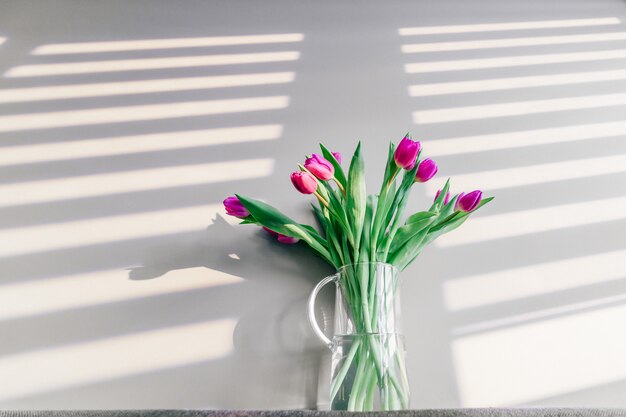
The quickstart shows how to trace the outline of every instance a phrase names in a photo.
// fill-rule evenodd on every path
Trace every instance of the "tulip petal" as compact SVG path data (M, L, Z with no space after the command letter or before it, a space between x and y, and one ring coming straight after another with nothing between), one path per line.
M249 212L243 205L236 196L228 196L223 202L223 204L227 214L235 217L242 218L242 219L251 216Z
M283 244L294 244L298 243L300 239L293 237L287 236L282 234L278 234L278 236L277 241Z
M324 145L320 143L320 147L322 151L323 156L329 161L330 161L333 166L335 170L334 174L335 178L341 185L345 190L347 183L346 176L340 164L342 162L336 159L335 155L327 149Z
M394 158L396 165L403 168L407 170L412 170L416 162L417 156L420 150L421 146L420 141L413 141L408 134L400 141L394 153Z
M296 189L300 192L304 194L313 194L317 189L317 182L315 178L310 173L301 171L296 171L291 174L290 178L292 183Z
M433 178L438 171L438 167L436 163L431 159L424 159L420 164L417 171L415 179L416 181L424 183Z

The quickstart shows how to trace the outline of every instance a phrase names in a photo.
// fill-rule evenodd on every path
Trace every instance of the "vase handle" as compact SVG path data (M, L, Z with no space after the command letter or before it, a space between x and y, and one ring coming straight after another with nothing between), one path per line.
M323 332L319 326L316 319L315 314L315 304L316 298L318 294L322 287L331 282L336 282L338 278L338 273L327 277L323 279L315 286L310 295L308 301L308 319L311 326L316 335L328 346L326 347L332 348L333 343Z

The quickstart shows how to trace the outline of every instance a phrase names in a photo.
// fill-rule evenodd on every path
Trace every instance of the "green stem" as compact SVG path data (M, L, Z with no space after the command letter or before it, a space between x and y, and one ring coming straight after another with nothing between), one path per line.
M342 366L333 381L331 385L331 391L330 400L331 405L340 388L344 381L348 371L352 363L356 353L359 348L362 340L358 339L353 342L350 350Z
M369 363L366 368L362 384L359 390L357 400L357 408L361 411L373 411L368 406L368 394L371 390L372 378L375 374L374 373L374 368L369 360L363 362ZM369 359L367 356L366 359ZM374 384L375 386L375 379Z
M365 368L366 362L367 357L364 351L364 345L362 345L357 357L359 358L357 368L355 375L354 382L350 394L348 405L348 411L361 411L361 403L358 402L361 390L363 389Z
M368 379L368 384L366 390L366 395L364 401L364 409L367 411L373 411L374 405L374 395L377 384L376 376L375 372L374 367L369 367L368 372L367 381Z

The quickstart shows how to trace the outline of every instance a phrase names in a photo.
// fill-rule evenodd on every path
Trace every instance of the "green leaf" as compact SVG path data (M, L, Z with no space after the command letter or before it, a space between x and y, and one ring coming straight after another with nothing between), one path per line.
M345 188L346 186L346 178L343 169L332 153L332 152L327 149L324 145L320 143L320 147L324 158L331 162L335 170L335 177L340 184Z
M311 206L317 221L320 227L324 229L327 224L327 220L323 213L321 209L315 205L316 204L311 203Z
M456 195L444 208L438 217L439 220L436 225L430 228L420 243L414 246L413 250L403 254L399 254L397 261L394 265L403 270L413 262L419 255L425 247L439 237L456 229L466 222L470 215L483 206L493 200L493 197L483 199L473 211L468 213L458 211L454 212L454 206L458 197Z
M381 235L384 231L381 225L384 219L393 199L389 200L389 196L395 195L395 181L390 181L397 171L398 168L395 163L394 158L395 146L393 142L389 142L388 156L380 191L378 195L378 199L371 228L371 236L370 240L371 244L370 251L370 261L375 261L379 240L383 238ZM389 192L390 187L393 187L393 191Z
M401 223L403 214L408 201L408 197L410 194L410 190L415 182L415 174L418 168L417 162L411 171L404 171L403 178L398 191L394 199L391 209L387 215L386 222L383 226L383 232L387 224L391 222L389 229L388 235L384 237L383 241L380 247L383 248L381 261L386 261L389 253L391 244Z
M449 190L450 184L450 178L448 178L438 197L435 200L429 211L440 211L443 205L444 205L445 197L447 194Z
M438 237L455 229L462 225L468 218L467 212L462 214L455 216L444 224L436 228L432 228L429 232L424 242L424 246L428 245Z
M366 206L366 187L364 173L364 162L361 153L361 143L359 142L355 151L350 165L346 190L347 194L347 217L353 221L352 228L354 239L355 251L358 251L364 223Z
M417 162L414 167L409 171L404 170L402 180L398 189L394 197L393 202L386 214L385 220L382 231L384 231L394 218L394 223L397 227L400 223L401 219L408 197L411 188L415 182L415 175L418 168Z
M394 253L398 251L402 245L403 245L423 230L431 225L436 220L436 213L428 212L421 212L413 215L408 219L406 224L398 229L390 245L388 253ZM408 221L412 219L412 222Z
M390 142L388 152L388 156L385 168L385 171L381 191L382 193L382 190L390 180L394 174L398 169L394 159L395 148L395 144L392 142Z
M328 242L328 248L334 263L336 267L340 266L344 263L342 259L342 254L337 237L331 225L327 224L326 223L325 228L326 238Z
M379 229L379 238L377 244L381 243L390 220L388 213L390 213L390 211L393 216L392 208L397 198L396 187L396 183L392 182L389 187L384 194L382 198L383 200L383 204L381 208L381 218L382 224L378 225Z
M425 245L424 241L428 233L429 228L425 228L411 237L404 245L400 246L396 252L390 254L388 262L396 266L402 270L419 254Z
M409 224L424 220L424 219L428 219L436 215L436 213L428 211L421 211L423 212L419 212L412 214L414 215L409 216L405 222L405 225L409 225Z
M458 196L455 196L444 208L439 216L439 219L431 229L431 232L435 232L447 226L447 224L460 218L466 217L475 212L480 208L492 200L495 197L490 197L482 200L472 212L454 212L454 207L456 203Z
M261 201L249 198L236 194L240 201L256 220L260 224L278 233L288 236L298 238L306 243L332 265L335 266L328 251L326 241L310 226L302 225L291 219L270 205Z
M316 229L309 225L304 224L300 224L300 226L310 233L309 234L323 246L326 246L326 241L319 233Z
M370 245L371 233L371 222L372 224L374 206L376 203L376 198L373 194L367 197L366 213L365 216L362 239L360 246L360 251L358 261L361 262L366 262L369 258Z

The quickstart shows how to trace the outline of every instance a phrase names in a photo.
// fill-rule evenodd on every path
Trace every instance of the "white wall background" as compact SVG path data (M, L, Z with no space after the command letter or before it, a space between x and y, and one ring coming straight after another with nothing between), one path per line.
M404 307L412 401L414 408L480 406L626 406L626 22L626 2L616 0L343 1L320 4L301 1L11 1L0 2L0 408L314 408L326 385L319 372L330 366L324 350L309 331L304 312L305 300L314 283L331 271L302 247L280 247L252 227L236 226L222 214L221 200L234 191L270 201L298 219L308 220L307 199L292 190L287 174L322 140L347 158L358 138L363 141L371 191L377 190L387 142L411 130L440 165L440 178L452 176L455 192L481 187L498 198L463 228L432 246L405 272ZM414 211L429 204L436 182L418 189L410 206Z

